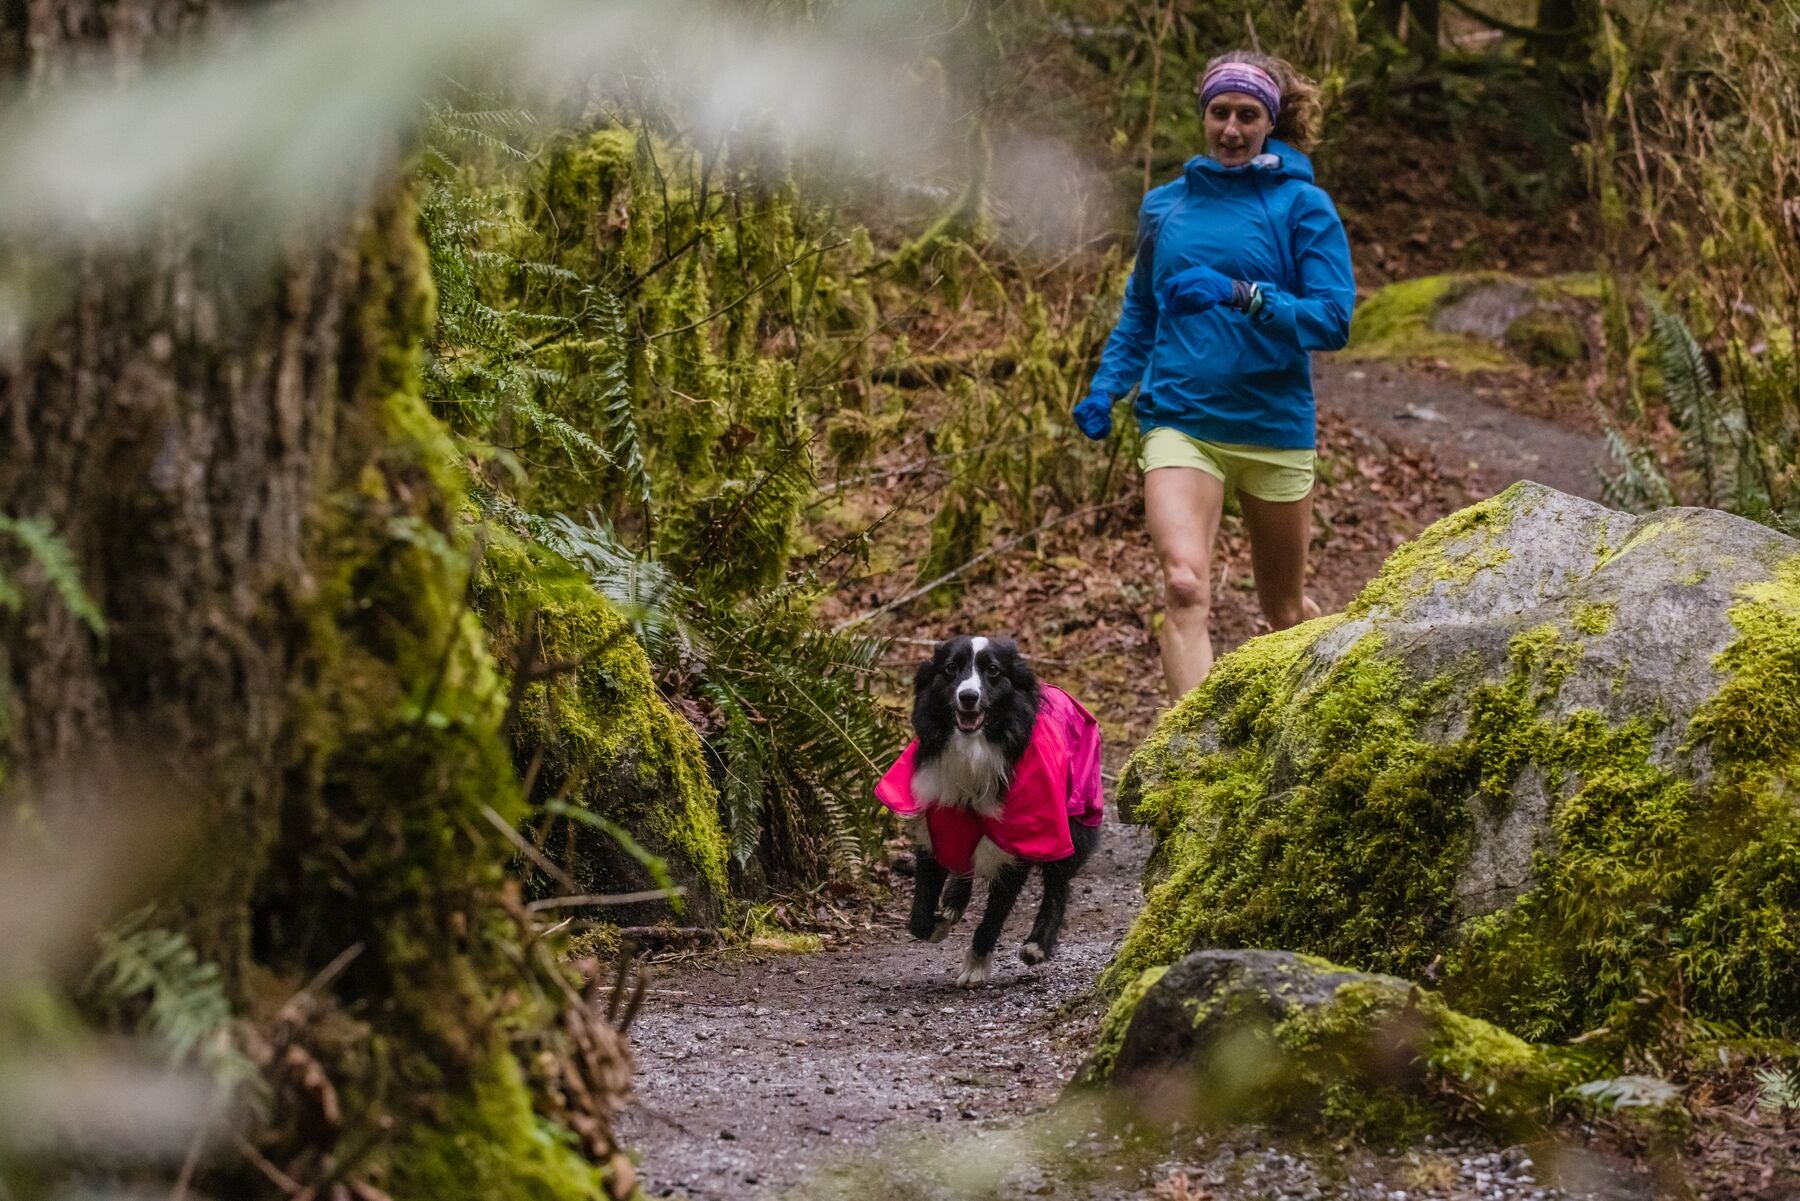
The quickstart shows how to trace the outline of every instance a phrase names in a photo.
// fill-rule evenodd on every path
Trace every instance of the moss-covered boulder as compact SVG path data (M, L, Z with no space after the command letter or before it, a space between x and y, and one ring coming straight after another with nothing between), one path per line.
M1197 951L1167 968L1149 968L1135 990L1140 998L1115 1021L1079 1077L1084 1085L1112 1083L1154 1121L1261 1121L1323 1126L1401 1140L1452 1121L1470 1120L1511 1132L1548 1118L1568 1081L1555 1056L1485 1022L1452 1011L1439 996L1393 977L1353 972L1324 961L1277 950Z
M1503 336L1505 346L1531 366L1546 369L1568 368L1586 361L1589 349L1586 332L1577 316L1566 308L1556 305L1533 307L1509 323Z
M499 535L488 547L477 582L477 601L513 697L513 730L520 773L533 784L534 799L552 804L539 838L550 857L586 892L630 892L658 888L667 879L684 890L683 920L709 925L730 905L726 842L716 796L695 730L662 698L651 675L650 665L626 618L580 571L549 550ZM609 909L608 916L625 923L657 920L671 911L667 900Z
M1345 357L1352 359L1432 360L1463 372L1512 370L1520 367L1559 368L1584 360L1588 350L1583 313L1594 309L1600 296L1598 280L1586 275L1530 279L1493 272L1436 275L1400 281L1382 288L1358 305Z
M1348 611L1245 644L1174 709L1128 764L1121 799L1158 836L1146 906L1105 980L1116 995L1148 969L1208 947L1276 946L1420 980L1436 959L1446 1001L1537 1040L1588 1031L1640 992L1678 996L1689 1014L1791 1037L1800 1027L1800 748L1800 542L1718 511L1669 510L1638 518L1526 483L1443 520L1396 553Z

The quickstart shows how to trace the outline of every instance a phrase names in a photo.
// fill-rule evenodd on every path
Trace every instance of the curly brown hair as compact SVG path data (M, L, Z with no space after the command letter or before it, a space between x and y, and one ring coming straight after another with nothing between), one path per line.
M1196 94L1206 74L1222 64L1239 63L1257 67L1271 75L1281 87L1281 103L1273 134L1301 151L1310 150L1316 143L1321 131L1323 110L1319 86L1284 59L1254 50L1236 50L1214 57L1195 79Z

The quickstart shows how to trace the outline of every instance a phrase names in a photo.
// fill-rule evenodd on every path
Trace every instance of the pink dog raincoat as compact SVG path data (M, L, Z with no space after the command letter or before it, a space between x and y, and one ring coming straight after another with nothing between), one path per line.
M1102 824L1103 793L1100 775L1101 741L1097 719L1063 690L1042 684L1039 712L1030 742L1016 766L998 818L986 818L964 808L921 805L911 791L918 741L911 742L875 787L878 801L904 818L925 814L934 856L952 873L972 873L974 849L984 835L1009 854L1030 862L1053 862L1074 853L1067 823L1072 819L1091 827Z

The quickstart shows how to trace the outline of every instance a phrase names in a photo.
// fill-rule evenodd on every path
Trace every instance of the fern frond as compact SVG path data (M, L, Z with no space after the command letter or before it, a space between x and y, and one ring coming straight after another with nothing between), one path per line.
M605 435L613 460L625 474L626 482L648 520L653 516L652 489L640 428L626 374L626 350L628 333L623 304L617 296L606 289L594 289L588 298L596 331L600 334L590 381L605 428Z
M701 636L688 625L687 614L695 599L658 561L623 547L609 526L594 515L585 524L561 514L546 519L550 537L544 543L582 569L596 589L621 611L633 627L634 633L654 660L667 663L685 654L705 653Z
M88 986L102 1004L116 1007L142 1004L139 1026L171 1065L197 1063L213 1078L222 1095L230 1096L261 1079L257 1069L231 1038L232 1013L217 965L201 959L183 933L148 925L153 911L147 907L99 935L100 957L89 977Z
M44 573L46 580L71 613L102 638L106 633L105 619L83 585L73 553L47 521L41 518L12 518L0 514L0 533L10 534ZM17 608L23 600L15 585L10 584L0 573L0 607Z
M1634 446L1617 430L1608 426L1604 433L1610 457L1620 467L1616 474L1606 476L1601 480L1603 497L1609 505L1631 511L1642 512L1671 506L1676 503L1675 491L1656 456L1649 450Z
M1756 1070L1754 1074L1758 1084L1757 1105L1765 1111L1786 1114L1800 1109L1800 1065L1786 1068L1774 1067Z
M1701 428L1710 422L1716 399L1716 385L1701 348L1684 320L1664 307L1653 294L1646 293L1645 302L1651 316L1652 334L1657 347L1663 374L1664 397L1670 406L1672 415L1679 424Z
M704 690L724 715L724 730L715 751L723 776L720 798L733 861L741 868L755 855L760 838L767 789L771 784L765 737L757 728L750 714L730 687L715 685Z
M807 863L819 855L837 876L854 876L882 833L868 807L858 808L904 740L900 722L870 694L869 683L887 643L871 636L833 633L816 626L807 603L817 583L802 576L735 603L677 582L660 563L620 545L611 530L595 517L583 523L563 515L552 519L549 546L582 568L598 589L629 615L647 652L663 665L699 669L698 690L720 714L720 728L705 739L719 781L721 806L734 860L741 868L759 851L765 831L792 828L803 844L777 850L780 862Z

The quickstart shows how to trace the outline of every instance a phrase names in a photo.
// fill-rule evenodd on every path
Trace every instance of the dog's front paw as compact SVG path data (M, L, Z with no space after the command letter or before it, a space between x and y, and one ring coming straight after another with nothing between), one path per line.
M1036 941L1024 943L1019 954L1020 959L1027 965L1038 965L1048 960L1048 955Z
M979 987L986 984L991 974L990 958L971 949L966 959L964 968L957 980L958 987L969 988Z
M940 909L937 914L935 925L926 940L933 943L942 942L961 919L963 915L963 910Z

